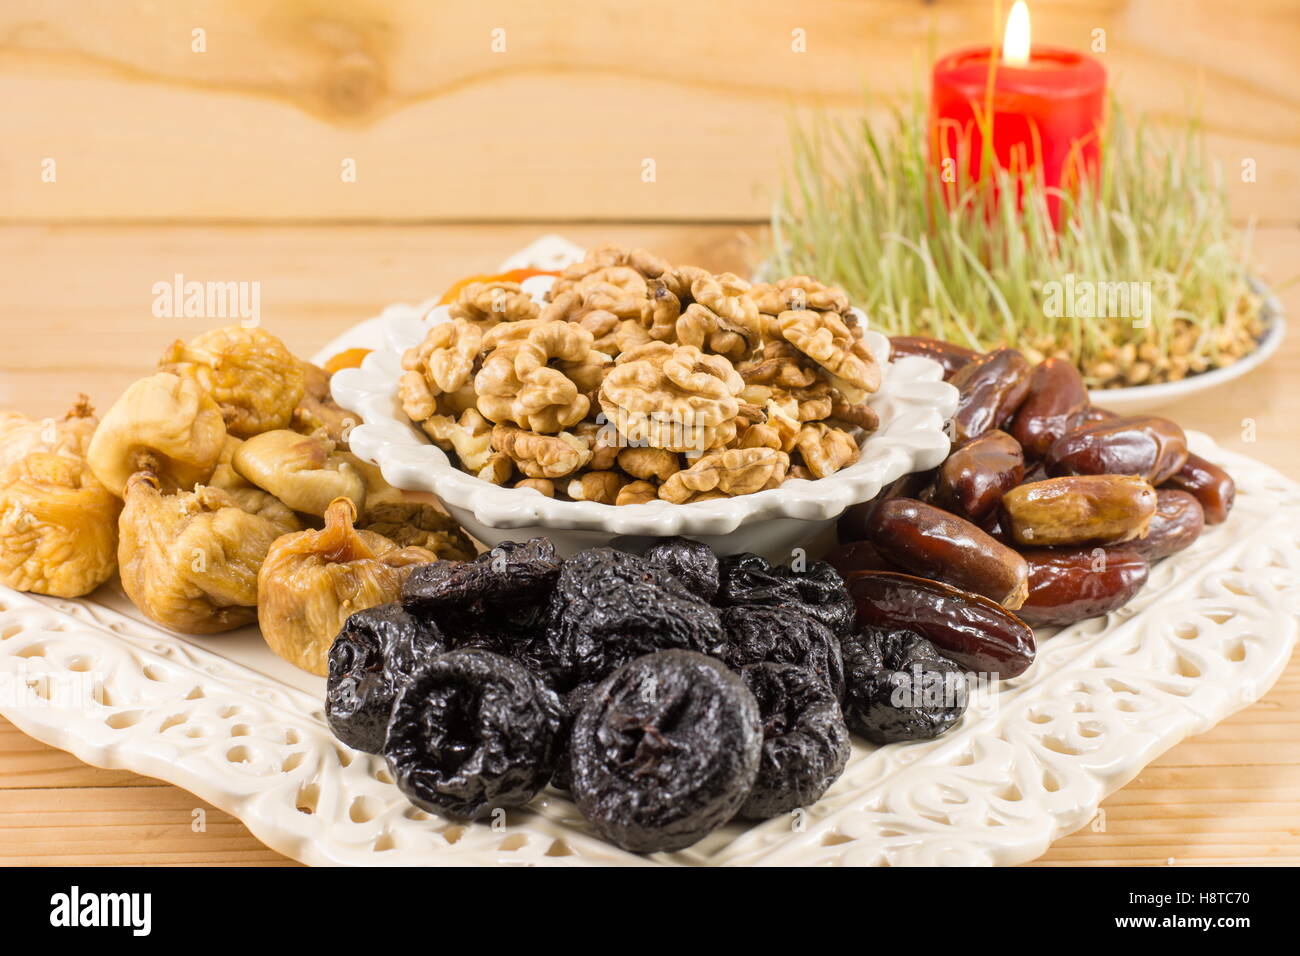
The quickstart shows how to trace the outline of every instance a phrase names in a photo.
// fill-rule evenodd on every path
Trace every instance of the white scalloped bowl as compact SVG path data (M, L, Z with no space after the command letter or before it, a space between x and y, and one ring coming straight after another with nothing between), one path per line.
M888 363L889 342L882 334L867 332L866 344L884 367L882 387L869 401L880 417L880 428L864 442L860 459L850 467L820 480L791 479L774 489L728 499L679 505L662 501L621 506L550 499L533 490L499 487L458 469L402 412L397 389L403 351L421 341L429 325L447 319L446 308L398 305L385 309L377 324L382 340L359 368L340 370L330 382L336 402L361 417L349 438L353 452L378 465L389 484L404 490L434 493L472 536L489 546L546 534L564 555L619 539L620 545L635 549L647 539L683 534L704 541L720 554L750 551L781 557L816 540L847 507L874 497L885 484L906 473L936 467L946 456L950 444L942 426L956 408L956 389L942 381L941 366L927 359L911 357ZM552 281L548 276L527 280L524 288L539 299Z

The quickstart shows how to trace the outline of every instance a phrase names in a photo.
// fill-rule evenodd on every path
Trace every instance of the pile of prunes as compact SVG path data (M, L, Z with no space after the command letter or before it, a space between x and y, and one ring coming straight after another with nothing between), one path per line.
M764 820L815 802L840 775L850 754L850 730L876 743L935 738L956 724L967 704L961 669L913 630L855 627L855 604L835 569L822 562L797 570L750 553L718 559L706 545L683 538L667 539L640 555L599 547L562 560L545 537L504 544L467 563L438 561L413 570L399 601L354 613L330 651L326 714L334 734L352 748L383 755L398 787L417 807L463 822L528 803L548 783L570 792L583 815L604 839L633 852L673 851L689 846L733 818Z

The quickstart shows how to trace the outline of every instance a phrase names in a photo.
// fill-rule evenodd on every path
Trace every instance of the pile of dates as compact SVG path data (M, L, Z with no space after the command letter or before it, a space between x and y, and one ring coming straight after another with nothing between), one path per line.
M861 609L913 602L916 616L937 621L952 611L945 604L958 599L980 602L981 613L1010 612L1029 625L1065 625L1113 611L1127 603L1145 584L1151 563L1189 547L1205 526L1226 520L1236 494L1233 480L1223 469L1189 452L1181 427L1163 417L1123 417L1091 405L1082 378L1070 362L1051 358L1033 368L1019 351L1003 348L982 355L932 339L894 338L894 355L924 355L943 364L946 379L959 390L959 403L950 424L953 451L938 469L902 477L873 500L846 511L839 524L841 547L828 559L845 577ZM872 610L860 611L860 620L872 621Z
M885 583L854 598L831 565L778 566L753 553L717 558L706 545L683 538L664 539L642 555L598 547L561 560L546 538L504 544L468 562L439 561L414 568L404 584L400 600L351 614L330 649L326 707L327 721L342 743L384 757L397 786L418 807L455 821L471 821L526 804L548 784L567 791L597 834L632 852L674 851L689 846L735 817L761 821L816 802L846 767L852 731L877 744L933 738L952 728L967 707L966 661L1017 674L1033 655L1033 632L993 602L975 598L966 620L948 624L939 620L952 598L937 592L930 620L918 617L909 583Z

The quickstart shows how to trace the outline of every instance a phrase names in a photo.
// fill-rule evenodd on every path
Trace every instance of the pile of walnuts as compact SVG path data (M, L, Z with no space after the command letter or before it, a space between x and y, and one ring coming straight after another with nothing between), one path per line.
M450 320L431 327L423 342L404 353L400 395L405 413L464 470L497 485L533 489L549 497L622 505L656 500L684 503L742 495L778 486L788 478L823 478L855 462L862 440L878 425L867 399L881 384L881 369L863 342L863 332L843 291L801 275L760 284L690 266L673 266L646 251L602 246L560 273L540 305L515 282L489 280L467 284L449 306Z

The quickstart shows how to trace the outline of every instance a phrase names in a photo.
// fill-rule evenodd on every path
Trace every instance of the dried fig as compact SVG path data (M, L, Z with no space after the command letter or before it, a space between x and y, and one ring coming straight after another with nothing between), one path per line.
M247 440L233 453L232 464L238 474L264 490L274 495L291 508L302 513L323 516L328 503L339 497L348 497L359 510L365 504L366 483L362 474L344 454L336 451L334 443L322 435L305 436L286 428L262 433Z
M401 547L418 546L430 551L439 559L462 561L470 560L477 554L473 544L453 518L439 510L434 503L390 487L379 491L372 491L368 494L362 524L363 530L382 535Z
M159 369L195 381L219 406L229 432L245 439L268 430L286 428L305 393L305 375L301 364L277 337L261 329L232 326L209 330L187 344L177 339L160 360Z
M60 421L53 418L33 420L17 412L0 412L0 481L9 467L20 462L28 455L37 452L69 456L84 460L87 448L98 423L87 397L83 393Z
M87 461L101 483L121 498L129 478L138 471L150 471L162 492L187 491L210 478L219 460L227 434L220 408L195 379L161 372L135 382L114 403L96 429L87 449Z
M232 463L233 456L244 441L228 433L216 466L207 482L209 486L220 488L227 490L245 489L255 487L235 470Z
M281 536L271 546L257 576L258 620L264 639L275 653L304 670L323 676L328 675L328 655L331 644L350 614L398 599L404 579L415 566L435 562L435 555L419 547L400 548L382 535L354 529L356 510L351 500L341 496L325 508L325 528Z
M303 434L311 434L319 431L323 432L340 447L346 448L351 429L359 423L356 416L341 407L333 400L329 385L329 372L311 363L299 362L304 373L305 389L303 397L293 411L290 428Z
M154 622L184 633L216 633L245 625L257 620L258 572L274 540L301 527L290 509L272 496L255 489L229 491L205 486L172 495L163 494L157 477L143 471L132 476L125 487L125 505L119 520L118 559L123 589L140 610Z
M18 590L69 598L89 593L109 578L117 565L117 519L122 503L97 480L82 457L34 451L6 468L0 491L0 582Z

